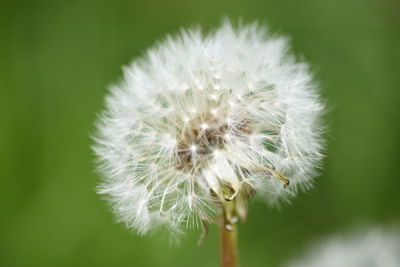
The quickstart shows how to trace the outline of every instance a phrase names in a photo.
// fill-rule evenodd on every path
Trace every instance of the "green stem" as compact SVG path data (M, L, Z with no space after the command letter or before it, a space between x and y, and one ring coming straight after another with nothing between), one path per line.
M221 254L221 267L237 267L239 266L238 257L238 251L237 244L238 246L237 233L237 228L236 223L232 224L229 224L229 229L227 229L227 225L223 222L220 226L220 232Z

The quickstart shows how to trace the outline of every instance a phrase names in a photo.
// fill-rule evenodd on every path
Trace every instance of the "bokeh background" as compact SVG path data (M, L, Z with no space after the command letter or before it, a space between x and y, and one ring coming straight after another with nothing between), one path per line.
M399 173L400 129L400 2L395 0L330 0L278 1L268 0L138 1L126 0L104 1L68 0L0 0L0 7L0 241L0 266L192 266L217 266L220 259L217 230L213 227L203 246L195 246L200 231L190 231L178 247L171 247L163 236L139 237L117 224L103 201L93 191L100 178L94 170L94 157L90 147L96 114L102 110L107 86L120 79L122 66L144 53L149 46L169 33L176 33L183 26L203 25L206 31L218 25L223 15L249 22L256 20L268 23L273 30L291 36L293 52L311 62L330 110L326 117L329 126L327 155L322 173L313 189L279 210L255 202L251 204L249 222L240 226L241 266L278 266L301 252L314 240L361 225L392 225L400 222L400 177Z

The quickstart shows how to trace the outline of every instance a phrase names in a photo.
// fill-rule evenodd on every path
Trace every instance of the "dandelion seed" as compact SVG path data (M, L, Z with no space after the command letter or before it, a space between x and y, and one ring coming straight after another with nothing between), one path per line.
M219 99L218 98L218 95L214 93L210 95L210 99L215 100ZM216 87L215 89L217 89Z

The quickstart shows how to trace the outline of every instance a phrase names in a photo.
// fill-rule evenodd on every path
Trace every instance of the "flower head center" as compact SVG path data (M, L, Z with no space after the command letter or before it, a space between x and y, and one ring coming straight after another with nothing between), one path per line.
M200 165L204 165L204 162L212 156L215 151L222 150L225 146L227 142L232 142L233 137L239 137L243 135L247 135L251 133L251 126L247 120L241 120L235 123L233 120L216 117L211 114L207 114L195 118L188 122L178 137L179 142L178 142L177 147L178 153L177 168L180 169L189 171Z

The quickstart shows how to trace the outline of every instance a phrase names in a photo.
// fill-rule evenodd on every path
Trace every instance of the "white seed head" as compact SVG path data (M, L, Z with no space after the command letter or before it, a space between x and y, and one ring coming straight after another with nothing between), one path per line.
M100 168L105 176L98 192L108 196L118 218L132 228L144 233L163 224L176 230L185 225L189 227L201 220L210 222L221 213L223 202L235 200L239 203L245 203L255 193L272 205L282 200L286 201L300 189L309 188L321 158L322 143L320 117L323 109L306 63L297 61L288 51L288 44L286 39L268 33L263 27L253 24L236 29L227 21L214 32L204 36L197 30L182 31L178 36L169 37L149 50L145 56L124 69L124 79L120 84L111 87L106 109L99 118L95 149L101 163ZM238 215L244 217L243 207L238 207Z
M344 267L396 267L400 266L400 233L394 229L386 230L375 228L366 230L358 231L349 235L344 235L336 236L320 242L309 250L303 257L294 260L285 266L292 267Z

